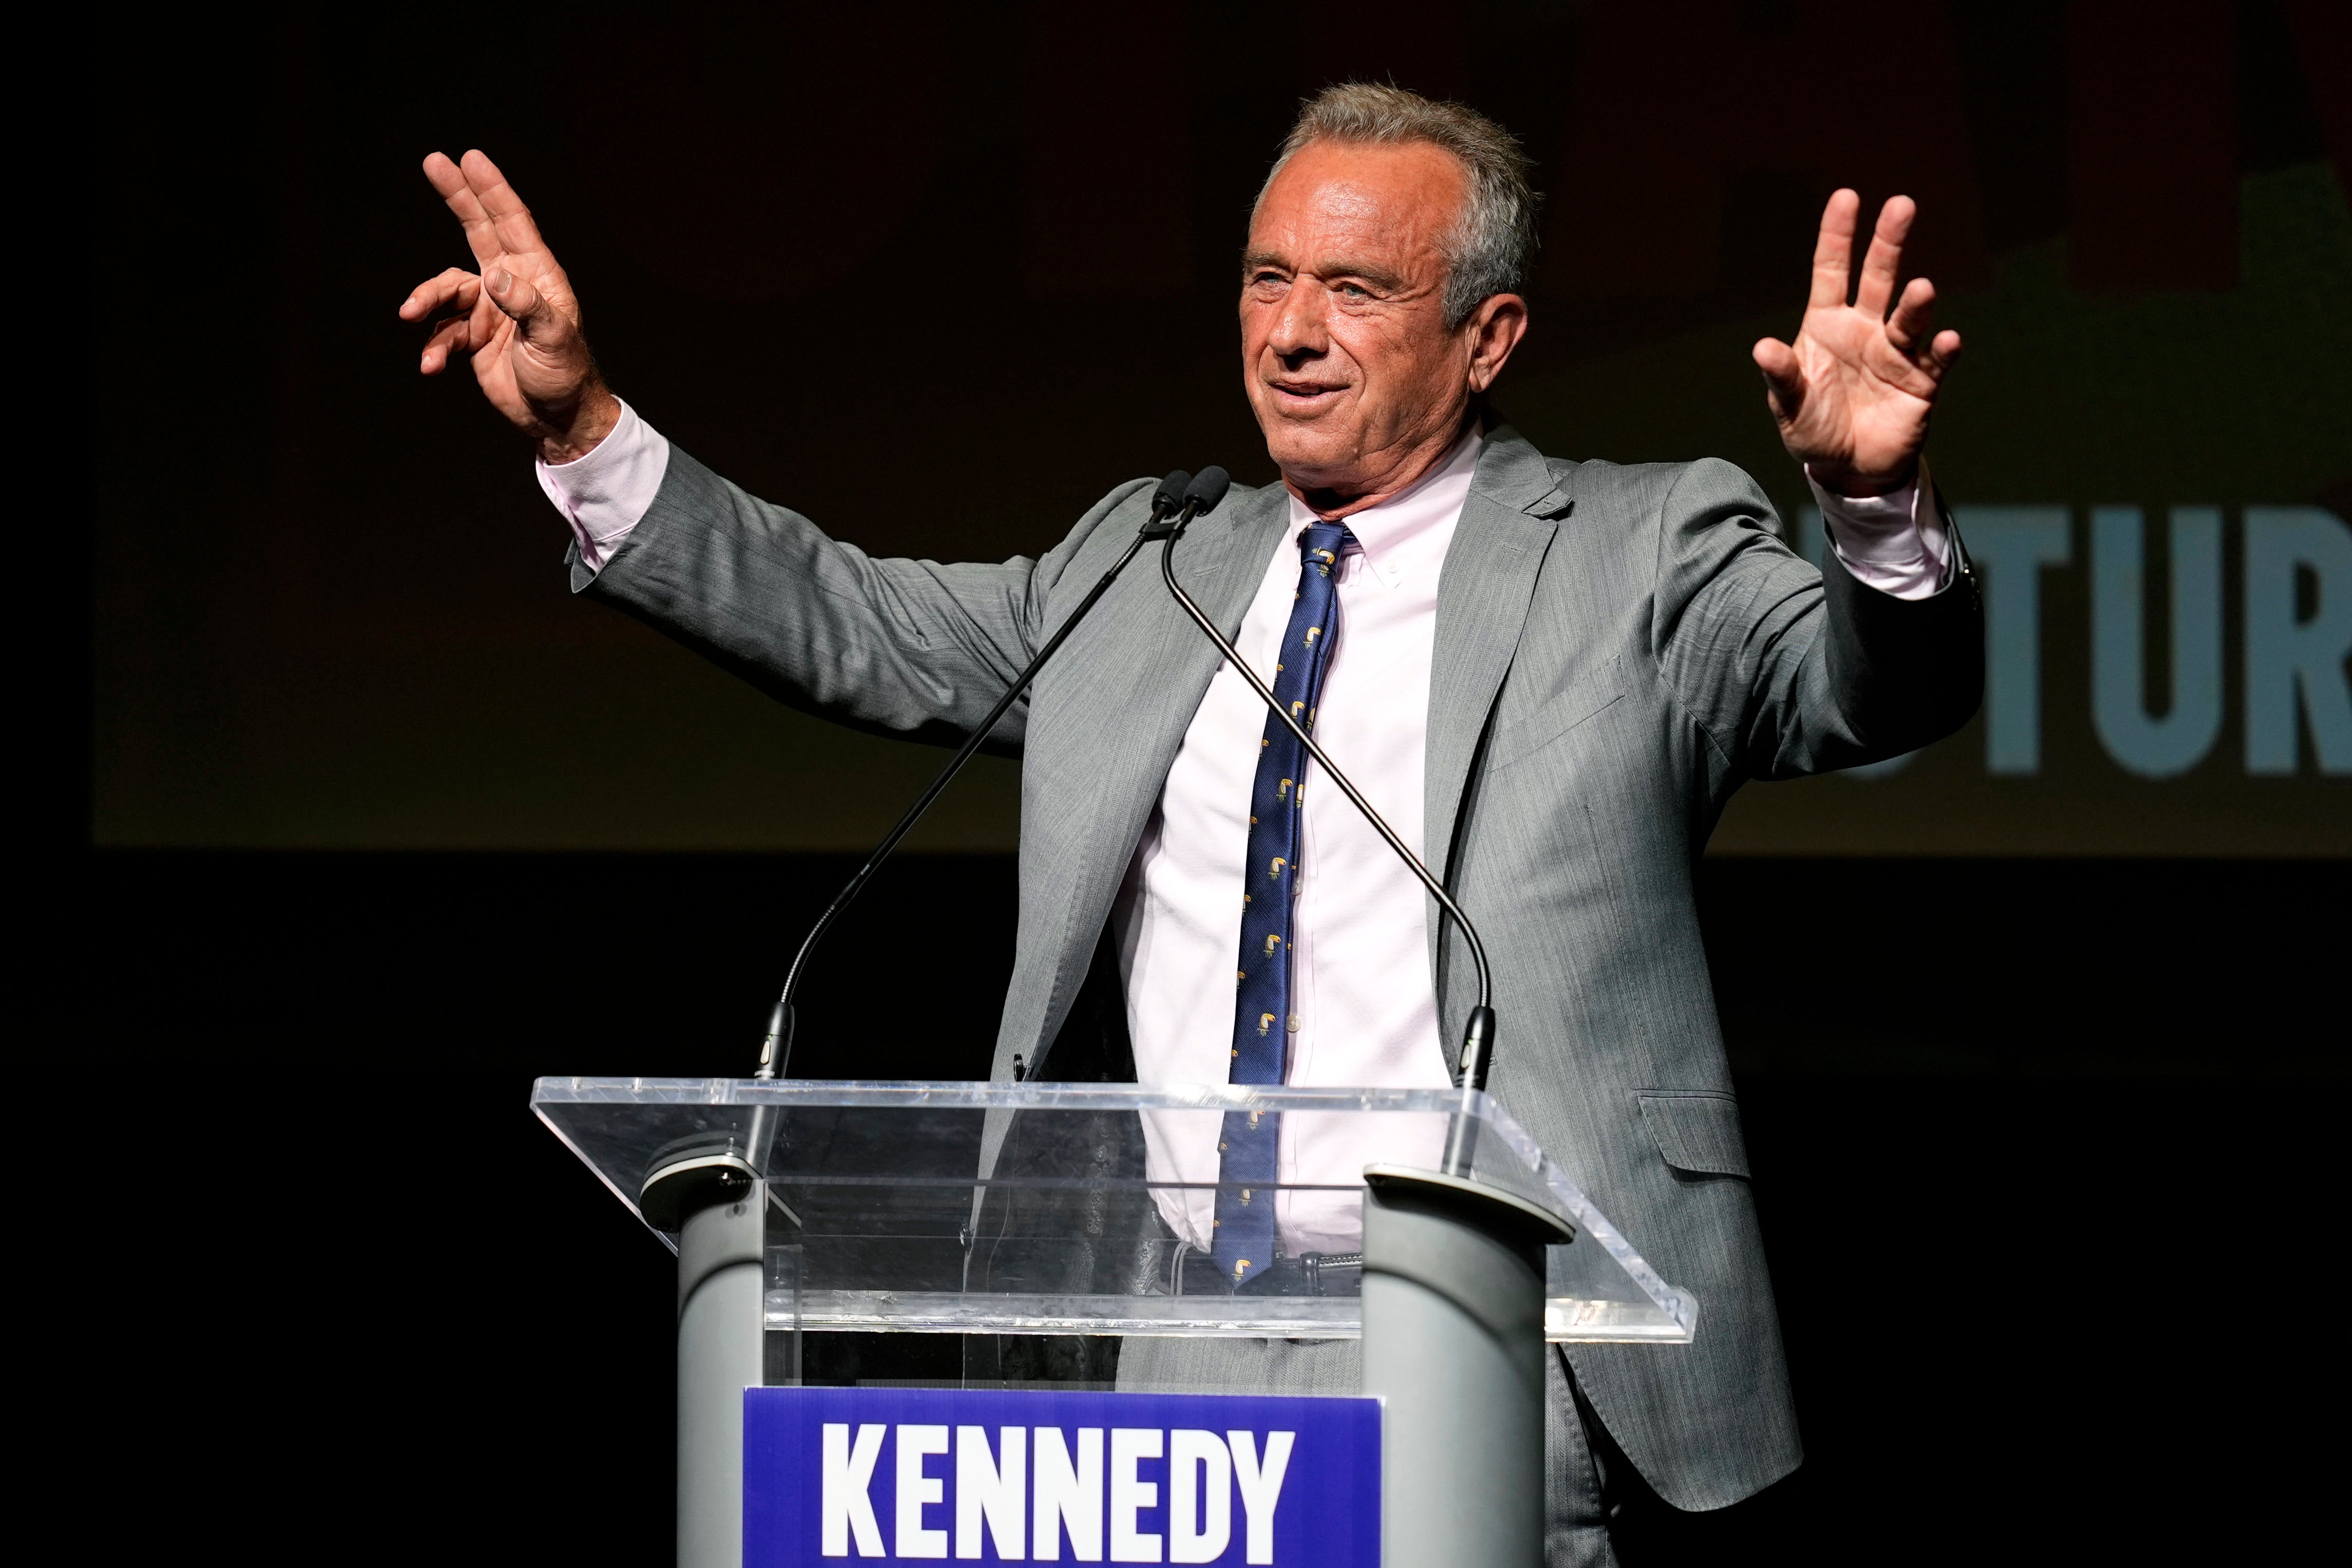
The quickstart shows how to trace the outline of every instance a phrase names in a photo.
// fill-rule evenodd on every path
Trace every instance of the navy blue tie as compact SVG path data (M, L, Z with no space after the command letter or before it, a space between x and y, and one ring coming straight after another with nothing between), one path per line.
M1284 1081L1292 1004L1292 898L1301 856L1298 783L1307 756L1289 729L1267 713L1253 785L1229 1082L1274 1086ZM1279 1113L1233 1111L1223 1116L1213 1257L1223 1276L1237 1287L1272 1264L1275 1251L1274 1191L1279 1144ZM1299 585L1269 686L1301 725L1310 731L1338 626L1336 567L1353 537L1341 523L1317 523L1303 531Z

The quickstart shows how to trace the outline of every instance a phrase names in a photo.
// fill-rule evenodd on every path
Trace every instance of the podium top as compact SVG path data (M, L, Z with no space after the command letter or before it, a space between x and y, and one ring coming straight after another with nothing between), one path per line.
M1688 1342L1696 1327L1696 1300L1664 1281L1495 1099L1480 1091L1373 1088L543 1077L532 1089L533 1112L643 1221L642 1192L653 1173L688 1159L740 1161L767 1184L771 1327L929 1331L1354 1337L1365 1165L1438 1166L1454 1118L1467 1119L1475 1177L1559 1218L1574 1238L1549 1249L1547 1331L1550 1340ZM1280 1175L1271 1193L1285 1264L1241 1292L1216 1276L1209 1247L1219 1176L1217 1149L1228 1117L1278 1117Z

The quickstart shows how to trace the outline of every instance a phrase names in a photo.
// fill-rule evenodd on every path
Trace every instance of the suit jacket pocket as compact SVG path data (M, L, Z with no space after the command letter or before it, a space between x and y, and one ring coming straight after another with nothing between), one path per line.
M1617 702L1622 695L1616 659L1612 658L1538 705L1529 717L1496 731L1487 765L1489 769L1499 769L1520 762Z
M1727 1093L1704 1091L1639 1091L1637 1097L1643 1120L1667 1165L1689 1173L1748 1177L1751 1176L1736 1100Z

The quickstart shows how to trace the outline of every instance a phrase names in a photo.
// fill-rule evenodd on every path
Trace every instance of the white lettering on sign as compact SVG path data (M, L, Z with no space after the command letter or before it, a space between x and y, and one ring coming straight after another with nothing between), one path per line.
M1268 1432L1262 1456L1252 1432L1118 1427L1083 1427L1070 1434L1053 1426L999 1426L992 1449L986 1427L957 1426L933 1425L904 1424L896 1426L894 1531L887 1549L870 1492L888 1426L848 1424L823 1425L820 1552L828 1557L864 1557L919 1560L949 1557L950 1530L927 1527L925 1510L948 1504L946 1477L926 1472L927 1462L953 1453L953 1556L969 1561L982 1557L984 1534L1001 1561L1060 1561L1066 1532L1073 1560L1104 1562L1106 1502L1110 1562L1207 1563L1224 1556L1233 1541L1233 1496L1237 1487L1245 1518L1245 1560L1250 1564L1273 1564L1275 1520L1297 1434ZM1161 1508L1161 1486L1143 1475L1143 1463L1166 1457L1166 1533L1142 1530L1144 1513Z
M1985 506L1954 508L1954 515L1969 553L1982 570L1987 646L1986 712L1986 770L1993 775L2033 775L2041 767L2041 570L2070 562L2072 544L2068 510L2059 506Z
M1139 1463L1144 1458L1159 1458L1163 1453L1163 1432L1157 1428L1112 1428L1110 1435L1111 1465L1109 1491L1111 1561L1128 1563L1157 1563L1161 1561L1161 1535L1138 1530L1138 1512L1159 1506L1159 1486L1139 1479Z
M1269 1431L1262 1465L1256 1450L1253 1433L1231 1430L1227 1435L1246 1518L1245 1561L1251 1564L1270 1564L1274 1562L1273 1541L1275 1516L1296 1436L1294 1431Z
M2090 508L2091 718L2102 748L2121 770L2140 777L2163 780L2188 773L2209 757L2224 727L2224 510L2210 505L2168 508L2165 532L2171 602L2166 613L2169 697L2162 718L2155 716L2141 676L2151 616L2145 601L2147 520L2137 506ZM2344 665L2352 653L2352 533L2341 517L2323 508L2248 505L2242 510L2243 771L2249 777L2294 776L2301 767L2299 736L2307 732L2317 773L2327 778L2352 775L2352 686ZM1960 532L1983 580L1986 616L1985 768L1993 776L2037 776L2042 768L2042 573L2074 565L2072 513L2063 505L1955 508ZM1800 518L1799 542L1817 565L1827 545L1817 512ZM1868 776L1892 764L1847 771Z
M943 1425L899 1425L897 1429L895 1556L904 1559L945 1558L948 1554L948 1531L923 1528L923 1507L943 1501L944 1480L926 1475L923 1467L926 1457L944 1455L949 1451L949 1428Z
M1034 1436L1034 1554L1039 1560L1059 1561L1063 1530L1066 1526L1073 1559L1083 1562L1102 1562L1102 1505L1104 1428L1077 1429L1077 1455L1075 1466L1059 1427L1037 1427Z
M956 1556L961 1559L981 1558L983 1518L1000 1560L1021 1560L1025 1556L1026 1428L1006 1426L998 1429L1002 1460L992 1458L985 1427L960 1425L956 1436Z
M846 1423L824 1423L822 1431L821 1553L826 1556L847 1556L853 1531L860 1556L881 1557L886 1552L868 1492L886 1428L880 1424L860 1425L853 1451Z
M1175 1429L1169 1437L1168 1561L1178 1563L1212 1563L1225 1552L1231 1535L1232 1460L1225 1440L1213 1432L1196 1429Z
M2244 767L2252 775L2293 774L2297 770L2297 698L2322 775L2352 775L2352 686L2347 686L2344 663L2352 651L2352 534L2338 517L2318 507L2247 507L2244 515ZM2315 600L2309 619L2299 618L2297 578L2308 576Z
M2110 756L2124 769L2142 777L2162 779L2184 773L2202 761L2220 735L2222 720L2222 516L2218 507L2173 508L2169 517L2169 705L2164 718L2151 718L2143 681L2144 516L2137 507L2098 507L2091 512L2093 713L2096 732Z

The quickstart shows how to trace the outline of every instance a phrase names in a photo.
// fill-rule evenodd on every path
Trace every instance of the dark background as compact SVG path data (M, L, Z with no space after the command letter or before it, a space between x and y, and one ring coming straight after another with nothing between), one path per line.
M1789 331L1820 195L1837 182L1923 200L1922 253L1973 343L1936 447L1947 489L1983 501L2315 501L2343 512L2352 465L2343 183L2352 151L2341 14L2322 5L1487 4L751 7L483 18L289 11L130 29L97 52L102 353L112 377L82 440L95 511L88 795L67 814L79 871L68 985L42 986L62 1048L22 1079L40 1126L116 1120L91 1083L132 1063L137 1230L64 1247L68 1268L119 1282L93 1314L141 1388L133 1500L83 1517L91 1555L134 1531L269 1562L337 1554L659 1562L669 1549L669 1258L526 1112L535 1074L742 1072L790 943L939 758L783 715L630 624L562 594L561 529L469 385L419 384L394 306L463 247L415 170L425 150L490 149L541 214L620 390L696 456L871 549L971 557L1036 551L1118 478L1213 459L1267 478L1231 371L1231 260L1249 200L1300 93L1354 74L1468 98L1527 139L1551 208L1532 337L1503 400L1553 450L1622 458L1729 454L1795 504L1744 357L1756 330ZM1739 1549L1806 1563L2271 1556L2320 1521L2341 1388L2331 1308L2345 1052L2346 785L2315 768L2255 787L2227 759L2160 788L2108 776L2081 713L2053 699L2046 778L1979 780L1971 730L1898 778L1750 790L1700 872L1704 912L1796 1375L1808 1465L1741 1514ZM880 879L812 985L797 1074L976 1076L1010 957L1013 772L1000 764L964 782L915 855ZM1901 117L1860 128L1808 95L1875 72L1898 84ZM2052 575L2052 691L2080 688L2079 588ZM1002 467L1019 481L948 509L949 481ZM1848 932L1902 949L1897 965L1838 965ZM939 1344L880 1346L914 1373Z
M2341 6L2299 1L1946 5L1927 0L1571 6L1485 0L1372 0L1340 10L1171 0L1143 5L570 7L514 61L447 26L399 27L349 8L131 36L101 72L103 356L110 375L98 494L93 835L120 847L847 851L878 837L933 764L925 753L789 711L562 585L563 526L533 483L524 450L460 374L425 382L396 307L415 284L469 254L416 168L425 151L488 148L531 205L579 289L600 360L617 390L685 450L873 552L974 560L1040 553L1115 482L1217 460L1251 483L1273 477L1235 381L1234 262L1250 201L1301 94L1352 73L1465 96L1527 139L1547 202L1529 336L1497 388L1501 409L1552 456L1739 461L1797 523L1807 495L1765 412L1748 346L1794 331L1822 198L1841 183L1922 203L1908 264L1933 277L1969 351L1937 413L1934 473L1959 507L2058 505L2075 519L2069 563L2041 571L2042 759L2028 777L1990 773L1981 721L1886 777L1843 775L1743 791L1716 833L1717 853L2352 855L2352 755L2253 777L2242 757L2238 584L2224 593L2222 729L2196 767L2161 781L2130 774L2093 731L2088 508L2146 510L2144 705L2162 710L2170 681L2166 507L2221 506L2232 568L2247 505L2352 507L2352 47ZM1014 769L988 763L940 805L917 847L1004 852L1014 844Z

